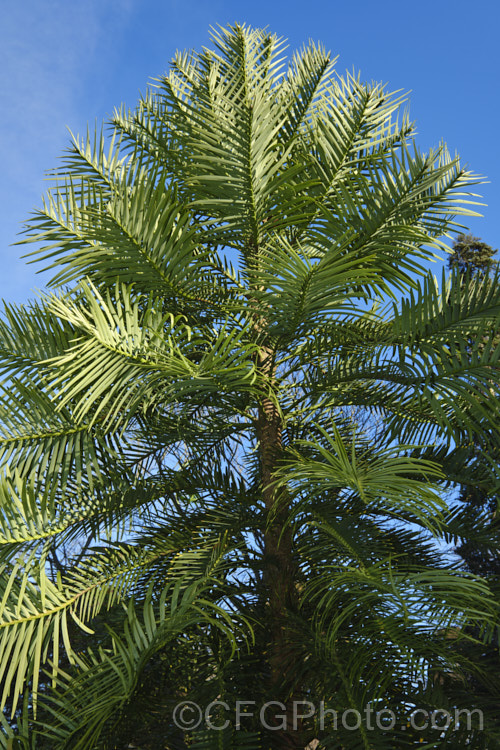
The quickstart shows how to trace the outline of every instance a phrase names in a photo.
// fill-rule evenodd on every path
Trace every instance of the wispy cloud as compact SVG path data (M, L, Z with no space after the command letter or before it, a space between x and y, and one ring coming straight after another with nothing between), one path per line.
M3 17L0 53L0 69L5 72L0 84L0 99L3 103L3 114L0 128L2 163L11 185L25 184L26 177L30 175L33 163L52 151L64 129L64 123L74 118L85 59L92 56L99 33L97 3L65 3L60 0L46 0L42 3L29 2L13 3Z
M37 203L44 188L43 181L44 171L53 167L68 138L66 126L80 127L88 118L80 109L87 96L86 88L89 78L95 77L105 40L103 35L113 27L117 33L133 5L133 0L122 0L103 3L98 0L85 0L75 3L64 0L22 0L18 3L11 2L3 9L0 36L0 99L2 110L0 121L0 203L2 215L0 225L0 243L4 254L30 209ZM13 277L8 281L12 292L12 282L25 283L32 274L26 273L26 267L13 261L18 250L11 251ZM114 11L114 23L110 24L108 15Z

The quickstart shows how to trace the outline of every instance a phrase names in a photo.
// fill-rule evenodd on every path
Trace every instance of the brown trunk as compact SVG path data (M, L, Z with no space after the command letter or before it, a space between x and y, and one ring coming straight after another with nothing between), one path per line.
M293 713L294 687L289 667L294 663L290 644L287 612L294 609L296 596L292 531L287 523L290 506L286 489L273 487L275 473L282 449L282 419L276 405L270 397L263 397L260 403L257 426L257 435L259 442L262 486L268 524L264 534L264 584L269 610L269 634L270 640L268 652L270 673L269 701L276 701L286 705L286 712L276 706L275 712L270 708L266 715L268 724L283 725L282 715L286 713L286 729L279 729L272 732L273 747L282 750L296 750L304 747L299 726L293 730ZM271 389L274 383L274 351L264 346L259 353L259 370Z

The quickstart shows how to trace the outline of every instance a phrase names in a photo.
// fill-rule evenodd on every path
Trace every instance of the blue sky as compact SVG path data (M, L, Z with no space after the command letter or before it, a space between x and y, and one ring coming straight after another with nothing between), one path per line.
M5 0L0 33L0 95L3 109L0 121L0 238L2 257L0 297L21 303L43 286L44 278L19 258L24 248L11 246L28 215L39 203L45 189L44 172L55 166L68 140L67 127L77 133L102 120L123 102L132 107L150 79L164 72L176 49L198 48L209 43L209 26L237 22L266 27L289 40L291 51L311 38L322 43L339 57L338 70L360 70L364 80L386 82L390 89L409 92L410 114L417 124L419 146L426 149L444 139L452 152L458 151L465 163L490 181L479 189L486 202L482 219L468 220L471 230L495 247L500 247L500 166L497 134L500 118L498 34L500 10L496 0L420 0L414 3L391 0L359 0L350 4L336 0L255 0L251 3L222 0L78 0Z

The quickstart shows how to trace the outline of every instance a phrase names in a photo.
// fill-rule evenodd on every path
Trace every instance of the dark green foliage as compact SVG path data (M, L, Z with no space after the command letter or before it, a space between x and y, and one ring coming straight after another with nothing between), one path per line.
M468 569L475 574L485 576L491 574L497 577L500 572L500 530L497 519L500 496L500 475L497 470L500 462L499 444L493 439L486 444L471 446L468 460L468 464L477 463L482 464L483 482L462 485L459 496L460 501L467 504L472 514L483 511L490 517L488 523L492 533L493 546L485 548L470 541L461 545L457 551L465 561ZM462 275L489 280L492 285L496 283L495 272L499 262L494 258L496 250L478 238L471 235L459 235L453 245L452 252L448 260L449 268L457 268ZM483 346L497 345L500 340L500 332L493 330L484 337Z
M497 251L480 239L470 234L466 235L460 234L453 243L452 252L448 259L448 265L450 269L457 268L463 274L469 273L473 276L483 277L492 271L499 263L493 257Z

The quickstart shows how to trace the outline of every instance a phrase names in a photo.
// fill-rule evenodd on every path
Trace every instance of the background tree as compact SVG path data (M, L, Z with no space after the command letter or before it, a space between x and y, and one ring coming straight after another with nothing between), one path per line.
M434 541L480 534L473 521L450 513L440 494L451 464L460 467L460 445L498 432L498 347L482 346L482 338L499 323L499 286L453 272L440 287L423 267L467 210L461 198L477 180L442 148L424 155L413 145L411 123L395 116L402 100L353 76L337 77L329 54L311 43L283 69L283 42L267 32L237 26L213 32L213 49L176 55L171 69L132 111L116 112L111 142L96 133L73 141L42 209L30 221L26 235L42 247L34 253L53 269L52 293L25 307L8 308L0 329L4 381L0 409L2 462L1 497L0 661L3 671L3 702L26 691L17 744L36 748L115 748L142 743L144 705L151 705L167 747L303 748L317 738L323 747L399 748L424 737L404 723L415 701L442 708L470 700L433 679L438 668L466 676L474 667L452 642L472 638L467 627L477 626L480 639L490 638L498 607L486 582L456 570ZM172 719L172 707L181 700L209 701L280 701L266 713L267 727L252 719L237 732L179 731ZM394 730L362 723L357 731L318 725L318 716L282 726L300 699L340 710L391 707L399 716ZM424 739L441 747L493 747L495 730L487 715L485 727L429 729ZM48 551L92 536L92 544L55 579L47 565ZM346 415L353 406L379 418L380 445L375 445ZM38 690L42 666L53 679L53 688ZM75 643L72 628L84 630Z
M498 512L500 477L500 457L498 441L486 435L466 447L463 458L470 470L469 477L462 477L457 500L465 505L465 515L481 517L484 529L482 536L464 540L455 550L465 563L466 569L473 573L487 578L497 597L500 595L500 530L498 520ZM498 262L494 257L497 251L478 238L471 235L459 235L454 243L448 261L449 269L457 268L464 278L480 278L489 283L496 283ZM498 652L498 633L489 645L461 646L476 663L482 666L481 674L470 676L466 684L466 689L476 694L481 702L498 711L500 704L500 662ZM492 329L482 338L481 347L498 346L500 339L499 329ZM473 629L472 634L477 636L477 631Z
M498 266L498 261L493 258L497 251L480 239L470 234L459 234L455 240L452 247L452 252L448 258L448 266L451 270L456 268L464 275L468 273L475 277L483 277L488 274L493 272Z
M496 529L496 521L499 497L500 477L498 473L499 460L498 444L494 438L487 445L483 442L470 447L468 463L473 470L468 482L461 485L459 500L468 505L470 514L481 512L487 516L492 530ZM477 237L460 234L453 244L452 253L448 259L448 268L458 270L464 277L481 278L492 284L496 282L498 261L493 258L497 251ZM499 537L496 548L485 548L471 540L465 542L457 550L471 572L484 576L492 573L496 578L500 572L500 559L498 549ZM500 341L500 332L493 330L484 337L483 345L497 347Z

